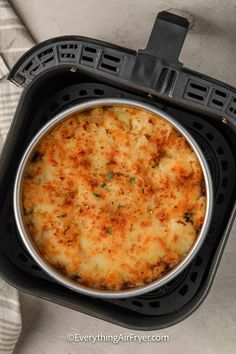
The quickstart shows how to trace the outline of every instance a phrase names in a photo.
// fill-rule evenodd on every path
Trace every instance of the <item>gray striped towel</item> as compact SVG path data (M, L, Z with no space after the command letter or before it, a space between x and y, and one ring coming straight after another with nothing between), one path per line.
M9 128L18 100L22 90L6 80L10 69L16 61L23 53L34 45L34 42L20 20L16 15L7 0L0 0L0 150L1 150ZM4 353L12 353L20 333L22 325L20 308L19 295L18 291L0 279L0 354Z

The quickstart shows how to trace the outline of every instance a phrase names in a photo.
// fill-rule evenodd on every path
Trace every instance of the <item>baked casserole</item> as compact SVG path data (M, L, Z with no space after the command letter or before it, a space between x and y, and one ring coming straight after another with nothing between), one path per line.
M66 276L79 283L95 289L116 291L142 286L160 278L181 262L193 245L198 236L204 221L206 206L205 184L202 170L197 157L186 140L171 124L154 114L139 108L124 106L105 106L77 113L67 118L52 130L39 142L25 173L22 191L23 198L24 216L30 235L44 259Z

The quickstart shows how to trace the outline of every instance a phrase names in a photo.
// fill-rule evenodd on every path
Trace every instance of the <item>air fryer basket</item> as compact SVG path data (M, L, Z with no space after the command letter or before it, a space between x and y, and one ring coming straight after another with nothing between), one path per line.
M236 178L235 161L236 141L235 137L236 99L236 91L227 85L186 69L179 63L178 57L189 25L185 19L164 12L159 14L154 26L147 48L138 53L106 43L77 36L56 38L40 44L24 55L15 66L10 74L10 80L24 88L0 161L0 220L1 224L0 267L1 276L11 284L22 290L60 304L105 320L130 328L148 330L163 328L174 324L191 314L205 298L213 281L235 214L235 190ZM32 137L49 119L62 110L76 103L98 97L102 98L109 97L130 98L151 104L164 110L184 125L199 143L210 167L213 180L215 201L211 226L204 244L191 264L175 279L156 291L135 298L111 300L102 300L80 295L57 284L36 265L22 245L18 235L13 214L12 201L13 186L16 170L22 154ZM167 40L167 35L173 42Z

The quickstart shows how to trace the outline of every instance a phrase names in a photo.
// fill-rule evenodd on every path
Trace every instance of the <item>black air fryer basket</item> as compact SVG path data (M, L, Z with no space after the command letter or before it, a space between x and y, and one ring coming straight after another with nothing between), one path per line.
M1 225L0 260L0 271L3 278L18 289L87 314L133 329L150 330L164 328L179 322L188 316L199 306L206 296L211 286L235 216L236 174L235 166L236 142L236 90L226 84L185 68L178 60L179 56L189 25L187 19L162 11L157 17L146 49L138 52L96 40L77 36L68 36L51 39L37 45L20 58L10 73L9 78L16 85L24 87L0 160L0 221ZM215 200L211 226L205 241L192 263L178 276L160 289L138 297L125 299L103 300L81 295L62 286L49 277L32 259L21 242L13 215L13 186L17 168L23 152L34 135L45 123L62 110L76 103L95 98L106 97L130 98L146 102L167 112L185 126L198 142L208 162L213 178Z

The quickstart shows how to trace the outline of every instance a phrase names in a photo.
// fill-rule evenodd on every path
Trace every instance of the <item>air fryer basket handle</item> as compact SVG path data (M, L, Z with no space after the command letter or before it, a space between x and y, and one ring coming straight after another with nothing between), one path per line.
M189 28L189 22L186 18L182 17L176 15L166 11L163 11L158 14L153 27L146 49L141 52L157 57L164 60L170 63L179 64L179 60L178 59L186 36Z

